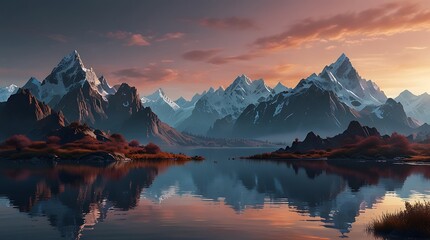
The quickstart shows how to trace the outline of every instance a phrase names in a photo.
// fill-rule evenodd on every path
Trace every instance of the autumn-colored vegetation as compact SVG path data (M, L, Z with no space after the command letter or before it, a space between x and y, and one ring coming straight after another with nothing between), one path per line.
M425 160L430 160L430 144L424 143L411 143L403 136L395 133L388 137L382 137L372 136L365 138L357 138L355 143L346 144L341 147L333 149L317 150L302 152L276 151L276 152L260 154L249 157L252 159L359 159L370 160L374 159L378 160L385 159Z
M145 145L141 145L136 139L129 142L120 134L112 134L106 141L102 141L90 136L86 136L78 140L71 142L63 143L61 138L57 136L49 136L46 141L33 141L23 135L15 135L6 140L0 147L0 158L15 159L29 159L37 157L42 158L54 158L71 160L80 158L88 154L102 152L120 155L133 160L167 159L182 160L188 160L192 159L201 160L197 157L192 158L182 154L176 154L164 152L156 145L152 143Z
M385 238L389 237L398 238L419 238L426 239L430 238L430 202L418 202L413 205L407 202L405 204L405 210L399 211L395 213L387 213L378 218L371 222L367 229L370 233L374 233L375 237Z

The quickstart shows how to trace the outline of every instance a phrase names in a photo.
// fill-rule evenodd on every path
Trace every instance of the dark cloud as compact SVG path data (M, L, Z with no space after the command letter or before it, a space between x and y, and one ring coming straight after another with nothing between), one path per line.
M255 22L251 19L245 18L231 17L229 18L206 18L199 21L199 24L202 26L216 29L227 30L253 30L258 29L258 28Z
M183 59L191 61L206 61L213 57L222 51L221 49L208 49L206 50L194 50L186 52L183 54L182 55Z
M117 77L124 78L141 78L145 77L145 75L142 71L137 68L128 68L126 69L121 69L114 72L112 74Z
M261 53L255 52L249 52L251 53L247 53L233 56L216 56L212 58L207 61L209 63L218 65L225 64L237 61L246 61L254 59L262 56Z
M207 50L194 50L186 52L182 55L183 59L185 59L191 61L196 61L205 62L217 65L220 65L237 61L244 61L251 60L257 58L261 56L261 53L257 52L258 51L246 53L238 55L229 56L217 55L223 50L219 49L209 49Z
M325 18L316 19L314 18L307 18L292 26L282 33L258 39L253 44L258 48L264 50L279 50L294 47L298 47L310 42L321 40L341 41L353 36L367 37L384 36L390 36L398 33L424 30L430 28L430 11L422 9L419 5L403 2L385 4L379 7L369 9L359 12L344 13Z
M137 68L131 68L121 69L111 73L116 77L123 79L142 81L149 82L160 82L174 80L178 75L178 71L174 69L161 67L156 64L151 64L143 69Z

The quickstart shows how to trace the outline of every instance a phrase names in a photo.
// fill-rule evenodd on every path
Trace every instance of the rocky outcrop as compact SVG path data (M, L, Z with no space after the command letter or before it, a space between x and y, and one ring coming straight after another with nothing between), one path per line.
M63 96L54 109L57 111L62 111L64 115L69 122L77 121L78 122L87 124L94 127L97 127L99 123L105 121L108 117L105 111L107 107L108 103L98 92L91 88L89 82L84 82L82 87L73 89Z
M0 139L4 139L15 134L23 134L35 139L42 139L51 131L65 126L66 122L62 113L58 113L54 111L47 105L39 101L31 94L29 90L23 89L19 89L17 93L11 96L8 101L0 105Z
M74 122L67 126L61 128L54 131L50 132L49 136L55 136L59 138L61 144L64 144L76 141L82 139L86 137L89 137L102 142L110 141L109 139L109 135L104 132L100 130L93 129L89 127L86 125L82 125L76 122Z
M178 131L161 121L157 116L149 107L147 107L132 115L128 120L124 122L123 126L120 132L128 139L136 139L142 142L153 142L157 144L164 145L192 145L196 144L194 138Z
M348 144L354 143L358 140L372 136L382 137L376 128L371 128L366 126L362 126L358 121L352 121L344 132L333 137L326 138L324 139L312 132L308 133L306 137L302 142L297 139L292 143L291 147L286 147L285 151L292 152L307 152L313 150L326 150L330 149L339 148ZM284 149L280 150L284 151Z

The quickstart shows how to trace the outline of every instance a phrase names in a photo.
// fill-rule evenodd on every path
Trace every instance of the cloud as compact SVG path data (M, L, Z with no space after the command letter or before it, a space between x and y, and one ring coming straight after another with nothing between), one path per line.
M284 64L279 64L271 66L254 67L252 71L248 74L254 78L262 78L266 80L266 81L274 86L278 82L282 82L288 86L292 87L297 81L297 80L301 79L305 76L309 75L309 72L305 71L303 67L299 67L298 65L287 63L282 63Z
M249 52L251 53L239 54L241 55L227 56L216 56L211 58L206 62L213 64L220 65L229 63L237 61L244 61L251 60L257 58L261 56L261 53L255 52Z
M424 50L428 48L424 46L421 47L417 46L411 46L409 47L405 47L406 50Z
M172 63L175 61L171 59L164 59L160 61L163 63Z
M185 35L185 33L179 32L173 32L171 33L167 33L156 40L157 41L161 41L159 42L163 41L176 39L180 39L184 37Z
M258 29L257 25L255 23L252 19L233 17L229 17L231 18L209 18L201 19L199 22L200 25L206 27L223 30L253 30Z
M332 45L328 46L324 49L328 50L332 50L336 48L336 46L335 45Z
M128 68L126 69L121 69L114 72L113 71L113 75L118 76L116 77L133 78L141 78L145 77L145 75L142 71L137 68Z
M186 60L193 61L206 61L213 57L222 51L221 49L208 49L206 50L194 50L186 52L182 54L182 58Z
M49 39L53 40L60 43L64 43L68 42L68 40L66 36L61 34L51 34L46 37L51 38Z
M208 49L206 50L194 50L186 52L182 55L183 59L185 59L191 61L198 61L205 62L217 65L220 65L237 61L245 61L254 59L261 56L261 53L257 52L251 52L237 55L227 56L217 55L223 50L221 49Z
M127 41L126 45L129 46L147 46L151 44L145 39L143 35L139 34L132 34L130 38Z
M169 68L164 68L160 67L156 64L151 64L141 69L139 68L131 68L121 69L113 72L112 74L116 77L120 78L122 80L129 80L149 82L159 82L170 81L176 79L179 74L177 70Z
M255 41L254 45L257 49L268 50L281 50L296 47L300 47L313 42L322 40L335 41L345 41L352 37L358 37L369 38L394 35L399 33L426 30L430 29L430 12L417 4L400 2L396 3L391 3L382 5L376 8L372 8L359 12L352 12L340 14L324 18L314 19L316 18L307 18L293 25L285 31L278 34L260 38Z
M141 34L122 31L116 31L114 32L109 32L105 35L109 38L123 41L125 46L146 46L150 45L150 42Z

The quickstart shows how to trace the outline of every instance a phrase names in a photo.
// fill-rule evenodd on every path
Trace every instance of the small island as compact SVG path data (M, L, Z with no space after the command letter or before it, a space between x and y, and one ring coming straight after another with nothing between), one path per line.
M72 123L53 132L43 140L34 141L24 135L17 134L10 137L0 144L0 159L4 160L19 161L45 162L87 164L107 164L120 161L143 160L171 160L178 161L203 160L204 158L200 156L191 157L184 154L178 154L163 152L157 144L149 143L142 146L137 140L127 141L121 134L108 134L102 131L93 129L86 125L82 125L78 123Z
M254 155L243 158L250 159L263 159L292 160L296 159L307 160L347 160L372 161L378 160L391 161L416 161L425 162L430 161L430 145L427 141L417 142L411 141L412 137L406 137L400 134L394 133L391 135L381 135L376 128L361 125L358 121L352 121L344 132L333 137L323 138L313 132L309 132L303 141L295 140L291 145L273 152Z

